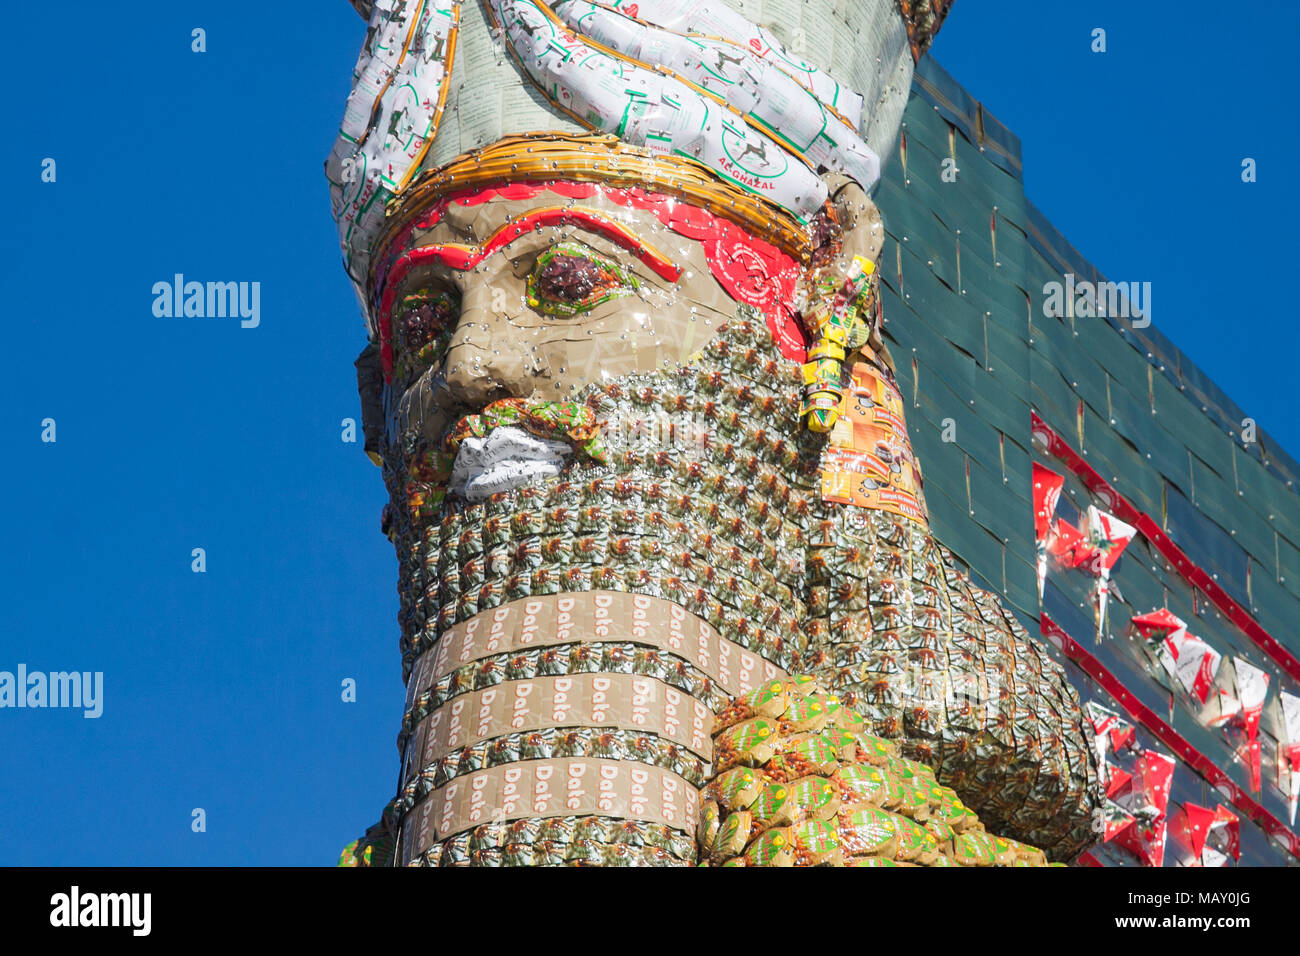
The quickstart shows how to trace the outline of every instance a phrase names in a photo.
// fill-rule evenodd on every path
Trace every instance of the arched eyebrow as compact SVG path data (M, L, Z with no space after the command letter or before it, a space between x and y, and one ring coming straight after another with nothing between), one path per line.
M382 363L386 382L392 382L391 313L401 281L415 267L427 264L440 264L456 270L468 270L539 226L573 225L602 236L631 253L663 279L676 283L683 269L658 250L621 224L593 210L581 207L557 207L535 209L507 221L481 244L438 243L407 250L393 265L385 281L379 312L379 327Z

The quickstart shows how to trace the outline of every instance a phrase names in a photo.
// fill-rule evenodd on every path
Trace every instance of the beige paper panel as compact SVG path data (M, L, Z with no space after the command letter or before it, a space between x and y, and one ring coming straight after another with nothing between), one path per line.
M480 825L528 817L575 816L596 815L648 821L684 830L692 830L698 815L699 799L696 789L679 776L660 768L624 761L581 759L553 759L524 762L487 769L455 780L431 794L407 815L402 838L402 860L404 864L436 842Z
M556 727L612 728L653 733L689 749L705 761L711 761L712 713L703 702L654 678L636 675L587 673L569 676L552 676L504 683L455 698L426 717L416 728L408 755L406 780L454 749L504 735Z
M410 679L418 682L409 697L411 703L440 677L462 665L495 654L581 641L602 642L631 642L651 646L686 659L715 680L730 695L742 694L765 681L785 674L778 666L722 637L713 627L669 600L612 590L528 597L481 613L446 630L436 645L417 660Z

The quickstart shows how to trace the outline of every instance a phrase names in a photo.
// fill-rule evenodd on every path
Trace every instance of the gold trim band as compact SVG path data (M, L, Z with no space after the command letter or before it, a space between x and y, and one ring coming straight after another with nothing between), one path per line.
M523 181L535 182L559 180L598 183L621 188L637 187L670 195L701 207L744 228L805 264L810 262L814 246L810 230L782 207L727 183L702 164L684 157L663 157L607 134L586 136L556 131L505 137L495 143L463 155L442 166L422 172L399 197L389 203L387 221L374 246L369 284L374 288L376 265L385 259L396 236L448 194L469 188Z

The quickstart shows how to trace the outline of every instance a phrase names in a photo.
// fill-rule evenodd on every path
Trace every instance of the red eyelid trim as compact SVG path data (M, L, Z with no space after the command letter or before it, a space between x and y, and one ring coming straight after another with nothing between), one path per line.
M386 280L380 306L379 325L385 381L392 382L392 356L391 314L398 287L411 269L419 265L435 263L459 270L468 270L537 226L576 225L603 236L632 253L661 278L675 283L683 271L680 267L619 223L589 209L569 207L545 207L509 220L481 245L448 243L425 246L407 251L394 264Z

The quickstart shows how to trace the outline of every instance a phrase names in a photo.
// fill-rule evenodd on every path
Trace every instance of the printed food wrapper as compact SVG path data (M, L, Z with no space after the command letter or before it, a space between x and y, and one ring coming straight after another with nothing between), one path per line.
M1097 641L1104 635L1111 571L1128 544L1136 533L1136 529L1093 505L1089 505L1086 524L1091 551L1091 561L1088 570L1097 576Z
M388 201L403 190L427 152L441 120L449 88L448 68L460 18L460 0L451 0L446 5L377 0L369 14L369 29L353 74L353 86L346 105L337 140L326 164L334 216L338 224L345 265L364 306L363 290L372 242L382 227Z
M753 23L743 14L720 0L613 0L610 6L626 14L679 33L693 33L713 37L725 37L735 45L750 51L779 67L816 96L826 106L833 107L849 126L857 128L861 122L863 99L859 94L839 84L828 74L790 51L769 31Z
M1048 545L1052 532L1054 513L1063 487L1064 477L1034 461L1032 468L1032 483L1037 563L1037 578L1039 599L1041 603L1047 569Z
M1085 705L1085 713L1092 727L1095 752L1102 782L1113 785L1113 779L1116 774L1127 776L1124 772L1111 766L1106 759L1108 749L1113 749L1117 754L1127 745L1134 741L1134 727L1115 712L1093 701L1087 701Z
M1220 668L1217 683L1197 719L1206 726L1227 728L1231 726L1239 728L1244 739L1237 754L1246 764L1251 780L1252 789L1259 791L1261 784L1261 757L1258 731L1270 680L1268 673L1239 657L1233 657Z
M489 768L454 780L431 793L406 815L404 838L410 841L403 851L405 860L415 859L436 841L496 820L506 821L527 817L603 815L658 823L692 833L697 827L699 811L698 790L676 774L658 767L620 761L582 758L535 760Z
M1240 858L1239 818L1232 811L1220 804L1214 810L1189 803L1181 807L1170 827L1190 849L1194 866L1213 867L1226 866L1229 859L1236 860Z
M830 434L829 446L822 459L822 495L825 500L878 510L923 522L926 518L920 471L911 448L903 415L903 397L880 370L867 363L856 363L851 371L852 383L839 402L839 414Z
M1122 790L1116 790L1113 802L1108 803L1134 818L1130 826L1117 817L1114 821L1107 820L1108 838L1133 853L1147 866L1158 867L1163 862L1168 820L1167 813L1172 777L1176 763L1172 757L1153 750L1146 750L1137 758L1132 778Z
M493 655L566 644L593 635L604 641L629 641L665 650L698 666L729 694L744 693L784 673L775 664L721 636L712 625L686 612L681 606L661 598L622 591L595 590L568 594L543 595L516 600L480 613L447 629L434 647L424 653L431 663L421 665L422 684L414 693L418 697L442 677L471 662Z
M755 769L748 767L737 767L718 774L704 790L705 796L716 802L720 809L727 812L748 807L758 798L764 787L764 780Z
M1300 697L1281 690L1271 710L1273 734L1279 739L1279 776L1286 780L1285 790L1288 796L1289 821L1293 827L1295 823L1297 806L1300 801Z
M706 37L687 37L640 23L587 0L568 0L555 5L554 11L571 29L637 61L652 63L726 100L733 108L779 134L782 142L797 149L812 165L841 170L854 177L868 191L880 177L880 160L851 128L839 122L816 96L773 62L732 41Z
M1048 540L1047 551L1064 568L1087 566L1093 561L1093 549L1082 532L1069 522L1063 519L1056 519L1053 523L1053 531Z
M715 862L733 866L738 858L746 866L857 865L865 857L900 865L959 865L1034 866L1046 864L1045 855L1037 848L986 833L976 817L950 789L937 783L933 768L919 761L898 756L892 744L861 732L846 707L826 707L837 724L780 741L766 764L727 769L703 789L707 814L716 805L723 818L715 836L712 816L700 830L711 843L700 847ZM826 697L816 679L804 676L785 679L786 710L776 717L752 718L716 732L715 750L755 755L755 740L765 745L778 734L771 726L804 726ZM773 688L763 688L762 699L774 699ZM796 753L799 749L816 757L809 762ZM754 701L748 701L737 712L749 713ZM807 747L815 741L821 751Z
M1241 707L1240 720L1244 727L1246 740L1242 749L1250 775L1252 789L1258 791L1261 787L1261 752L1258 737L1259 724L1270 681L1270 674L1239 657L1234 657L1234 666L1236 695Z
M827 186L806 162L682 80L635 64L589 44L549 17L549 9L530 0L490 0L490 5L523 69L557 106L595 128L656 152L698 160L731 182L778 204L803 220L811 218L827 199Z
M572 450L566 443L538 438L515 426L503 426L494 429L485 437L466 437L459 445L448 487L450 492L463 492L470 501L481 500L493 494L559 474L566 458L572 454Z
M437 756L476 743L510 734L541 730L550 727L605 727L651 733L672 741L709 760L712 754L711 713L701 701L654 678L628 674L576 674L569 676L546 676L524 681L512 681L459 696L420 721L411 739L414 743L409 769L415 772L430 765Z
M1215 685L1215 680L1221 661L1221 655L1201 639L1187 633L1185 627L1164 639L1160 646L1159 659L1165 670L1182 685L1189 695L1202 704L1206 703Z
M1109 842L1115 839L1125 830L1136 823L1136 817L1128 810L1112 800L1107 799L1099 811L1099 828L1103 842Z

